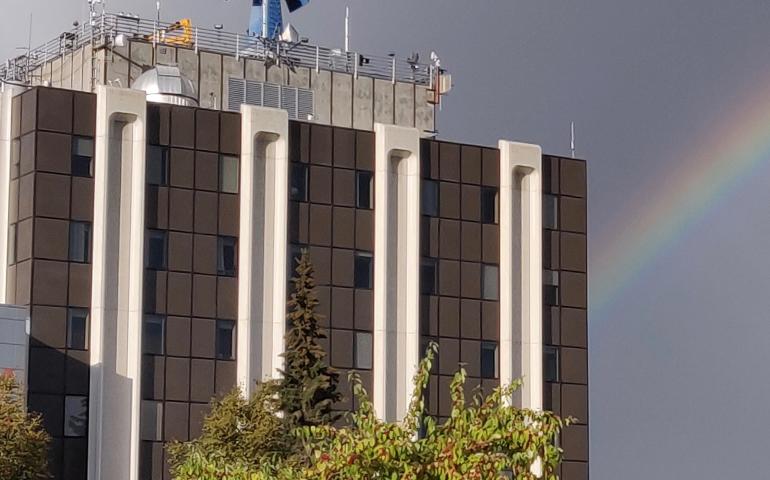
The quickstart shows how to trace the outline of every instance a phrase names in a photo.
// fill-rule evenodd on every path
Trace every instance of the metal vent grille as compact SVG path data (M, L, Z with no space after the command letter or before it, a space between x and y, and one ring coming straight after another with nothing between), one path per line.
M242 104L279 108L287 111L291 120L309 120L314 114L314 92L307 89L273 84L237 78L228 78L229 91L227 101L227 109L231 111L239 111Z

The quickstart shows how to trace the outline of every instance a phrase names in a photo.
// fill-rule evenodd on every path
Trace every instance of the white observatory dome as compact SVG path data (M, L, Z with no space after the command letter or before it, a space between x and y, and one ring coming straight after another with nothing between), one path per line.
M137 90L141 90L147 93L147 101L157 103L162 103L186 106L198 106L197 95L192 81L182 75L177 66L157 65L155 67L145 72L134 81L131 88Z

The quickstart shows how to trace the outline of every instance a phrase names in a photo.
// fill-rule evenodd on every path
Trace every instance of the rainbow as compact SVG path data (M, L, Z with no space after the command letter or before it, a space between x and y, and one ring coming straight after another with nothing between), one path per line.
M620 294L642 275L658 256L670 248L700 220L755 171L765 165L770 165L770 76L765 75L763 85L768 85L762 92L753 92L720 119L718 127L693 137L699 140L696 146L690 141L674 159L681 162L644 189L636 202L632 202L621 218L624 223L611 225L603 232L599 232L596 248L592 248L592 272L596 275L591 281L591 315L601 317L610 306L620 298Z

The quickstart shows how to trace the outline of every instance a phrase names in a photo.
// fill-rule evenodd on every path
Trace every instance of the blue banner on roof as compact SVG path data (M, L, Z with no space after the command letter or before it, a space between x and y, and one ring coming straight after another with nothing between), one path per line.
M281 0L252 0L252 7L249 28L249 32L254 35L263 36L263 27L264 1L268 1L267 6L268 16L266 37L273 38L281 34L283 29ZM310 3L310 0L285 0L289 11L292 12Z

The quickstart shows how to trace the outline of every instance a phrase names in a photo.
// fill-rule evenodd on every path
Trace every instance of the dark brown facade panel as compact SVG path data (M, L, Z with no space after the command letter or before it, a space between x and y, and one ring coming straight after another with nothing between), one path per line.
M69 268L69 281L68 304L74 307L86 308L90 307L91 302L92 280L92 268L91 264L79 263L70 263Z
M219 215L218 219L219 225L219 234L222 235L237 237L239 235L240 215L240 203L238 195L221 193L219 195Z
M571 425L564 429L561 436L562 446L564 450L564 461L588 461L588 427L581 425Z
M170 142L171 106L162 104L150 103L147 107L147 136L149 144L156 145L168 146Z
M171 111L170 134L170 142L172 146L187 148L194 148L195 144L195 109L179 107L172 107Z
M219 129L219 112L215 110L196 109L196 130L195 134L196 144L196 149L200 150L215 151L219 151L219 138L220 134Z
M70 395L76 395L87 396L89 392L90 369L89 360L89 352L77 350L68 350L66 355L65 372L65 394Z
M460 322L460 335L462 338L475 339L480 339L482 335L481 326L481 302L476 300L466 299L461 299ZM473 361L478 364L478 357Z
M584 198L586 195L587 182L586 173L586 164L584 161L561 158L560 175L561 184L560 193L564 195L574 196Z
M581 199L561 196L560 201L560 222L561 230L579 233L586 233L587 224L586 207L586 199Z
M583 273L579 273L562 271L560 278L561 303L563 306L587 309L587 276Z
M215 360L191 359L191 383L190 400L195 402L208 403L214 397L215 389Z
M37 143L36 139L38 133L33 131L21 137L19 141L19 170L18 175L23 176L31 172L35 169Z
M16 264L16 285L15 304L20 305L29 305L30 303L32 278L32 260L27 260Z
M45 346L55 348L64 348L66 343L66 332L67 308L61 307L32 306L30 317L35 320L30 322L30 344L33 346Z
M197 317L203 317L214 318L216 315L216 281L217 277L210 275L193 275L193 303L192 314Z
M578 347L583 348L587 348L587 314L586 310L569 308L561 308L561 343L566 346Z
M72 177L71 192L71 217L73 220L93 222L94 198L94 183L92 178L80 177Z
M70 212L70 176L42 173L35 173L35 203L34 207L35 215L48 217L68 219Z
M481 148L473 146L469 146L463 145L461 148L461 181L465 184L480 184L481 182L482 157L481 152Z
M351 169L355 168L356 140L356 131L351 129L341 128L335 128L333 135L333 162L335 167L339 167Z
M169 184L174 187L193 188L195 180L196 158L194 151L186 149L172 148L169 155ZM200 151L198 156L208 155Z
M19 222L16 226L16 262L21 262L32 258L33 248L34 244L33 237L33 228L34 222L33 218L28 218Z
M170 356L174 356L185 357L190 356L190 335L191 324L190 318L184 317L168 316L166 319L166 348L165 353Z
M373 171L375 167L375 140L373 132L363 131L356 131L356 169Z
M190 316L191 310L192 276L189 274L173 272L168 272L167 301L167 312L172 315Z
M584 349L562 347L560 359L561 361L560 369L561 373L561 381L565 383L570 383L587 385L588 381L588 366L587 351Z
M215 153L199 151L195 152L195 188L201 190L216 191L218 187L219 155Z
M38 101L37 124L37 129L66 133L72 133L73 92L68 90L64 90L48 88L38 89Z
M485 263L489 263L494 264L499 263L500 246L499 245L499 225L484 224L482 227L482 261Z
M72 137L68 134L57 133L40 131L36 133L36 160L35 169L39 171L64 174L69 175L71 170L71 159Z
M561 468L562 472L561 478L564 480L588 480L589 477L588 474L589 473L588 464L583 462L574 462L564 461Z
M484 148L482 150L482 184L486 186L495 187L499 187L500 183L500 153L498 149Z
M561 269L579 272L587 272L587 244L586 235L563 232L560 237Z
M461 194L459 184L445 182L441 182L439 190L439 213L441 217L445 218L460 219L461 203Z
M38 93L40 89L29 89L21 95L21 128L18 135L22 136L36 129L37 127L37 118L38 114L37 110L38 100Z
M18 219L22 220L31 217L33 214L35 183L35 177L32 173L24 176L20 177L19 182Z
M190 358L166 357L166 373L165 396L166 400L179 401L189 401Z
M459 182L461 177L460 156L460 145L442 142L439 145L439 170L441 181Z
M34 222L34 229L33 254L36 258L40 258L56 260L68 260L68 255L69 221L45 218L36 218Z
M337 207L333 207L333 244L336 246L350 249L355 248L355 209L351 208Z
M588 387L585 385L579 385L565 384L561 386L562 401L562 413L563 417L572 417L576 419L579 424L588 424Z
M438 301L438 334L443 337L459 337L460 333L460 300L455 295L452 297L440 297Z
M189 438L189 404L180 402L166 402L164 406L164 434L163 436L165 441L187 441Z
M29 357L28 386L30 391L41 393L62 394L64 387L64 368L65 364L64 360L65 354L63 350L43 347L31 347L29 351Z
M217 318L236 320L238 311L238 280L234 277L217 277Z
M236 384L236 361L225 361L217 360L216 365L216 380L215 378L216 395L220 396L228 393L232 391Z
M201 233L216 235L218 228L218 195L212 192L195 191L194 216L194 232Z
M41 260L34 260L32 297L35 304L67 306L68 275L68 262Z
M561 341L561 321L559 307L553 307L545 306L543 313L543 336L544 342L548 345L560 345Z
M168 191L168 202L169 206L168 223L168 227L172 230L185 231L189 232L193 230L193 209L189 207L193 204L193 191L184 189L170 188Z
M193 272L213 275L217 273L217 237L212 235L195 234L193 246ZM172 247L170 243L169 248Z
M480 205L481 191L480 187L473 185L469 185L463 184L461 187L461 216L463 220L466 220L476 222L480 221Z
M210 319L194 318L191 321L191 354L193 357L208 358L214 358L215 354L214 342L215 336L215 321Z
M311 129L310 142L310 162L314 164L321 165L332 166L332 161L333 131L332 127L313 124L310 128Z
M543 180L543 189L544 193L553 194L557 194L560 192L559 185L559 171L560 159L552 156L542 156Z
M241 118L240 114L227 112L222 112L220 122L220 149L222 153L230 155L240 155L241 151Z
M543 268L550 270L558 270L560 267L560 232L544 230L543 233Z
M96 95L79 92L74 92L73 117L73 134L83 136L94 136L96 127Z

